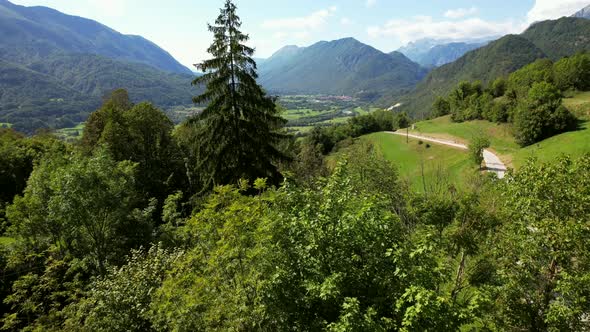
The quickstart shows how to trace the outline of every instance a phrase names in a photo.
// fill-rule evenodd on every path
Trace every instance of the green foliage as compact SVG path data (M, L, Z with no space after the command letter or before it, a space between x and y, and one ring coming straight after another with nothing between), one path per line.
M167 272L183 258L183 252L178 250L171 251L165 250L160 246L156 245L147 250L133 250L125 265L118 268L110 268L107 274L91 283L83 299L66 309L67 319L64 325L64 330L75 331L156 331L152 324L153 313L150 308L155 290L160 287Z
M522 146L527 146L554 135L569 130L574 129L576 125L576 118L561 104L562 100L561 94L556 87L549 83L542 82L540 83L535 83L530 90L526 99L521 102L516 112L514 120L515 134L516 141Z
M484 160L483 154L484 150L490 147L490 142L489 138L483 136L479 136L472 139L469 144L469 149L473 163L481 169L481 165Z
M490 88L492 96L496 98L500 97L504 95L506 91L507 82L504 78L500 77L493 81Z
M295 178L300 180L305 183L310 182L319 176L326 176L328 172L322 152L319 144L316 144L310 141L305 140L300 145L300 150L295 161L294 160L293 170L295 174Z
M149 198L154 197L161 202L176 189L185 187L183 183L184 177L180 151L172 136L173 124L166 115L149 103L141 103L134 106L130 101L126 90L120 89L113 92L98 111L92 113L84 129L82 145L89 150L95 149L100 146L105 146L113 158L117 161L129 160L137 163L137 177L144 179L137 188Z
M557 81L562 88L567 89L584 86L582 78L587 76L589 60L587 55L581 54L570 58L565 58L555 64L549 59L539 60L520 69L511 74L505 84L503 79L499 79L492 84L489 91L483 91L479 82L462 82L451 93L448 98L451 112L451 119L456 122L480 119L484 119L495 122L514 122L516 141L522 146L528 146L545 138L576 128L576 118L562 104L562 96L552 82ZM503 97L493 98L500 95L499 90L505 90Z
M0 128L0 189L0 225L0 233L3 233L7 225L5 221L5 207L12 202L14 196L22 194L35 163L42 159L45 153L52 151L57 151L65 149L65 145L48 135L39 135L31 138L27 138L11 129Z
M502 283L498 290L499 299L498 304L504 326L527 330L578 331L586 328L585 314L590 309L587 295L589 291L587 280L589 274L588 249L588 218L590 210L589 191L588 156L575 161L564 158L557 163L538 165L532 162L521 169L519 173L511 175L503 187L503 211L506 220L511 221L504 224L502 233L507 235L500 239L498 257Z
M154 312L153 321L155 328L159 330L195 331L226 330L253 330L272 323L276 318L270 316L266 309L267 293L272 269L268 259L275 251L275 246L270 237L270 228L273 222L273 214L269 214L267 198L243 196L235 187L217 187L215 193L208 198L203 210L193 216L184 227L191 248L167 276L162 287L156 291L152 308Z
M451 117L452 121L460 122L478 119L481 119L483 115L490 106L492 102L492 97L487 93L483 93L483 90L481 82L477 81L473 83L461 82L456 89L452 91L448 98L449 102Z
M33 243L50 243L58 248L62 252L69 253L78 258L88 258L99 271L104 272L107 262L117 262L130 247L149 241L151 235L153 203L144 210L138 210L138 197L135 189L135 165L129 161L118 163L112 160L104 150L99 150L95 155L89 158L79 154L53 156L44 160L32 173L22 197L16 197L13 204L7 208L7 216L12 224L11 228L14 233Z
M74 258L68 255L64 256L54 249L49 249L39 254L33 254L29 251L17 251L9 253L9 262L6 270L19 277L12 284L11 294L4 298L4 303L11 308L1 321L3 330L20 330L29 331L58 330L65 315L64 310L66 306L78 300L81 296L87 279L89 268L85 262ZM15 257L22 254L38 257Z
M571 57L563 58L555 63L554 68L554 77L556 86L562 91L573 90L585 91L590 89L590 54L586 53L581 53Z
M411 123L411 121L408 115L404 112L400 112L400 113L395 114L393 121L393 127L396 129L404 129L409 127Z
M432 115L435 117L439 117L444 116L450 114L450 104L445 98L438 96L435 101L432 107Z
M535 83L545 82L552 83L553 81L553 62L548 59L541 59L543 60L538 60L516 71L509 76L508 85L509 95L519 99L526 98L529 91Z
M193 99L195 103L209 102L203 112L189 121L200 123L196 134L198 146L196 148L198 174L205 190L211 189L214 185L227 184L235 184L240 179L268 178L272 183L277 184L281 177L276 166L277 162L288 160L288 156L278 149L280 142L288 136L279 131L285 122L279 115L273 98L267 96L257 82L256 65L252 57L255 50L243 44L250 38L238 30L242 23L236 13L236 6L228 0L214 24L208 27L214 35L215 42L207 49L213 58L197 65L205 74L195 79L193 85L206 84L206 91Z

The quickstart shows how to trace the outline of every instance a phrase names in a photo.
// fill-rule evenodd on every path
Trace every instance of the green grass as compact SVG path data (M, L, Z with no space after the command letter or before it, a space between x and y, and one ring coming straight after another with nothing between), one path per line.
M563 104L580 119L590 120L590 92L580 92L582 93L577 93L574 97L570 98L566 98L563 100Z
M85 123L81 123L77 125L77 126L69 128L63 128L56 131L56 135L60 138L66 140L73 140L80 139L82 136L85 125Z
M287 120L295 120L303 118L316 116L321 114L324 112L320 111L309 109L290 109L292 110L288 110L281 114L281 116ZM325 112L329 112L330 111L325 111Z
M441 145L430 144L430 148L426 147L426 143L419 145L418 140L410 139L408 144L406 144L406 138L385 133L376 133L362 137L361 139L370 141L382 151L384 157L388 160L392 161L398 168L401 177L409 182L412 188L417 191L423 191L424 184L422 180L422 163L424 166L424 181L428 189L439 181L446 181L458 188L463 187L470 176L476 173L476 170L469 158L467 151L465 151Z
M498 124L483 120L479 120L460 123L455 123L451 121L450 116L443 117L417 123L412 133L441 138L454 139L466 144L475 136L484 134L489 137L491 142L491 148L501 155L510 155L519 149L518 145L515 141L512 134L511 126L507 124Z
M0 128L11 128L12 126L12 124L10 123L6 123L0 122Z
M458 123L453 123L448 116L416 123L415 128L412 133L435 137L456 140L466 144L473 136L483 134L489 137L491 142L491 147L508 166L518 170L527 160L532 157L545 162L553 160L562 155L566 154L575 158L590 152L590 92L576 93L572 98L563 99L564 105L580 118L587 120L581 124L579 130L558 135L528 147L522 148L516 143L512 135L510 124L497 124L481 120Z
M517 169L524 165L527 160L533 157L542 162L548 162L554 160L559 157L564 155L568 155L573 158L576 158L586 154L590 153L590 121L583 122L579 130L562 134L555 136L533 145L520 149L513 154L512 158L514 168Z
M357 115L366 115L371 113L372 111L373 110L369 109L368 110L361 107L358 107L353 110Z

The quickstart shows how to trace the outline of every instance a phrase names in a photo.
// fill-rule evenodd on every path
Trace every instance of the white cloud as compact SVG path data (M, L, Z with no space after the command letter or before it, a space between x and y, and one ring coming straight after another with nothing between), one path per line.
M536 0L534 5L527 15L527 19L529 24L534 22L551 19L556 19L565 16L570 16L590 4L590 0Z
M337 9L334 5L332 7L314 12L307 16L301 17L286 18L267 20L262 23L262 28L273 29L300 30L313 30L323 26L327 23L328 18L334 15L334 14Z
M499 36L511 33L519 33L526 27L522 24L511 21L498 22L486 21L479 18L472 18L460 20L447 20L435 21L431 16L418 16L411 20L392 20L381 26L374 26L367 29L369 36L373 38L386 37L397 37L402 43L406 43L424 38L456 40L463 40Z
M453 19L463 18L463 17L476 15L479 11L476 7L472 7L470 8L460 8L446 11L444 15L445 17Z
M325 27L330 19L335 16L337 10L337 6L332 6L325 9L319 10L303 17L297 17L274 19L262 22L261 27L271 31L272 39L263 42L256 45L258 49L262 45L263 50L268 52L268 48L273 47L276 49L278 45L295 40L301 43L306 42ZM349 24L351 21L343 17L340 21L341 24Z
M340 21L341 25L349 25L353 24L353 22L350 18L346 17L342 17Z
M366 2L366 6L370 8L376 5L377 1L378 0L367 0Z

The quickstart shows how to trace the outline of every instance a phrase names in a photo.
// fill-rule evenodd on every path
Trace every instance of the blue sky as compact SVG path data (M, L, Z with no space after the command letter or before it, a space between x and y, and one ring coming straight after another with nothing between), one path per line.
M475 1L457 0L451 1L395 0L235 0L243 23L243 31L250 34L252 46L257 48L257 57L267 57L284 45L307 46L321 40L331 40L346 37L354 37L383 51L390 52L411 41L424 38L463 40L522 32L531 22L569 15L589 4L590 0L489 0ZM207 57L206 50L211 40L211 35L206 29L207 22L213 22L225 0L11 0L15 3L28 6L40 5L51 7L66 13L96 20L122 33L142 35L167 50L182 63L188 66Z

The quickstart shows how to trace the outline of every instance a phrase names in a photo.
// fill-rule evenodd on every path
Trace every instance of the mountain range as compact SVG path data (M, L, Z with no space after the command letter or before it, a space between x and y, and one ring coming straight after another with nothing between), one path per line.
M340 40L330 41L322 41L308 47L287 46L281 49L268 59L264 60L259 66L260 83L271 93L286 94L321 94L357 96L367 100L373 100L386 94L398 96L411 89L426 75L428 71L398 52L388 54L384 53L353 38L345 38Z
M588 6L579 11L572 16L573 17L590 19L590 5L588 5Z
M11 123L14 128L26 132L31 132L38 128L47 127L59 128L71 126L86 120L88 114L99 106L104 95L117 88L127 88L133 101L148 100L163 108L180 105L192 105L191 97L197 92L190 85L194 74L157 45L140 36L124 35L95 21L65 14L47 7L27 7L15 5L5 0L0 0L0 122Z
M27 132L44 127L68 127L86 120L88 114L99 106L103 97L116 88L127 88L133 101L148 100L163 108L192 104L191 97L200 92L189 84L196 74L180 64L167 52L143 37L122 34L95 21L65 14L46 7L26 7L15 5L6 0L0 0L0 123L11 123L16 129ZM556 59L590 49L590 20L586 20L590 11L588 7L569 18L536 23L520 35L508 35L494 41L485 40L458 42L435 40L419 40L389 54L380 51L353 38L319 42L308 47L286 46L267 59L257 59L260 83L272 94L305 94L348 95L383 106L401 103L404 109L413 114L427 114L436 95L445 95L461 80L480 80L485 83L511 72L540 58Z
M425 38L417 41L408 43L407 45L400 48L396 51L403 54L413 61L424 67L429 68L438 67L456 60L468 52L481 47L487 44L492 40L498 38L488 38L479 40L465 41L453 41Z
M53 9L45 7L26 7L13 4L6 0L0 0L0 58L9 61L26 64L57 53L92 54L99 55L113 59L146 64L165 71L177 73L190 74L190 70L179 63L167 52L148 40L140 36L122 34L95 21L75 16L67 15Z
M393 104L401 102L405 110L412 114L426 116L430 111L430 107L436 96L446 96L460 81L472 81L479 80L484 83L488 83L497 78L502 77L538 59L549 58L555 61L563 57L572 55L578 52L590 51L590 20L577 18L565 18L535 23L520 35L508 35L490 43L486 46L467 53L456 61L432 70L424 80L419 83L414 91L400 99L381 100L384 103Z

